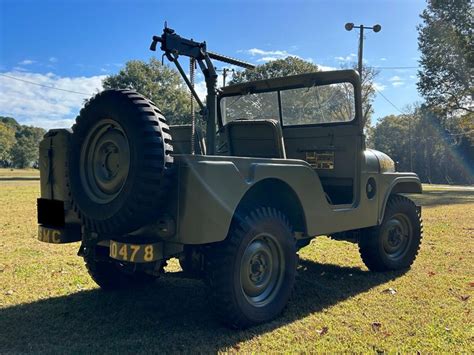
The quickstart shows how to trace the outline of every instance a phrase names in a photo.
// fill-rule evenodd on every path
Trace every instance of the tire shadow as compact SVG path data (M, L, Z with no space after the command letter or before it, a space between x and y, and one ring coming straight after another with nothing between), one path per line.
M31 303L0 309L0 353L37 352L99 353L108 352L131 352L186 351L213 352L231 347L240 342L252 338L338 303L402 275L404 272L374 273L357 268L318 263L301 259L295 290L288 306L280 317L272 322L245 330L228 329L217 321L207 297L207 289L201 281L184 279L180 273L166 275L151 286L141 289L116 292L105 292L97 289L60 297L46 299Z

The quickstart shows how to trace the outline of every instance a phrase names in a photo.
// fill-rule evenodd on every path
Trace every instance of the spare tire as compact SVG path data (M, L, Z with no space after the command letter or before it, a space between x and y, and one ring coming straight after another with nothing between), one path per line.
M69 154L69 180L72 206L88 230L106 234L125 234L152 222L157 218L164 204L173 161L172 154L172 140L169 128L164 117L154 103L134 91L128 90L107 90L98 94L88 102L80 112L73 129Z

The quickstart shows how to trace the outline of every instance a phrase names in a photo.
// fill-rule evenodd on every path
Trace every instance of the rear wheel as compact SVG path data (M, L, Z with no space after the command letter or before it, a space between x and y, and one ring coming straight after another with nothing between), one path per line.
M183 254L179 258L179 263L185 275L194 278L200 278L205 275L204 268L204 255L202 251L195 247L189 245L185 245Z
M378 271L397 270L409 268L416 258L421 243L422 235L422 226L421 217L414 203L408 198L398 195L392 195L389 200L386 207L384 218L381 225L369 229L360 237L359 248L361 256L366 266L373 271Z
M97 246L94 250L88 251L84 258L85 263L89 274L96 284L105 290L111 290L124 289L147 285L152 283L156 280L157 276L147 273L142 270L135 270L136 265L129 264L124 264L112 259L108 255L109 250L107 247Z
M226 240L211 248L208 259L208 272L213 302L219 315L224 322L234 327L243 328L271 320L281 312L287 303L293 288L297 263L296 245L287 217L277 210L272 208L258 208L233 223Z

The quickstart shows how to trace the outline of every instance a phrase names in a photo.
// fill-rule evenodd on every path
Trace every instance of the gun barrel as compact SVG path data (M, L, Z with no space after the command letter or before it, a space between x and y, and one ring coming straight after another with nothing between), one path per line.
M239 66L248 69L254 69L255 67L253 64L229 57L219 54L213 52L207 51L207 53L211 59L219 60L220 61L233 65Z
M165 52L172 51L176 51L178 55L183 55L191 57L198 58L202 56L202 49L205 49L205 43L200 43L180 37L171 30L165 31L162 36L153 36L153 40L149 50L155 51L158 43L164 43L163 46L167 48L162 48ZM208 51L206 51L207 55L212 59L224 62L233 65L239 66L248 69L254 69L255 67L253 64L216 53Z

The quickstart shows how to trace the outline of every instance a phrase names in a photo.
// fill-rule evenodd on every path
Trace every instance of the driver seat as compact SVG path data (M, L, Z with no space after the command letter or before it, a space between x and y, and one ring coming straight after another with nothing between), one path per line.
M278 121L273 119L257 119L255 120L238 120L228 122L225 127L228 143L229 155L233 156L263 158L275 158L286 159L282 130Z

